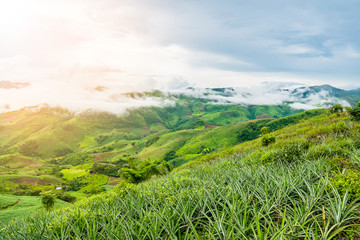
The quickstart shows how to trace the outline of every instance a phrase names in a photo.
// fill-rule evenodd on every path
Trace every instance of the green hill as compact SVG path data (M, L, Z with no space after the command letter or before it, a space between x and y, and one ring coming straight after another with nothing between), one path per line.
M54 211L48 215L40 214L24 221L8 225L0 230L0 237L7 238L56 239L100 239L268 239L358 239L360 214L359 209L360 146L359 141L360 124L346 113L318 116L302 121L279 120L292 124L271 133L264 133L261 137L232 146L221 151L205 154L164 176L155 177L137 185L123 181L121 184L109 191L78 202L72 206ZM247 130L256 137L257 128L265 125L273 130L280 124L271 120L242 123L250 126ZM150 146L160 145L161 137L173 140L174 136L164 134ZM190 135L184 129L179 134ZM274 137L275 141L263 141Z

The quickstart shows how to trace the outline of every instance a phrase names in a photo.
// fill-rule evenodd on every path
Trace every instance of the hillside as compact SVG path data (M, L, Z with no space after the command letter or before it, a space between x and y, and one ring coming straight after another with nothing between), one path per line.
M158 91L126 94L127 98L142 99L157 97L174 101L174 104L157 107L146 107L129 109L126 113L119 115L91 110L75 113L59 107L53 108L46 105L25 108L20 110L0 114L0 190L1 198L9 198L15 200L25 197L32 203L28 206L21 204L4 208L0 214L0 225L5 224L16 216L25 217L40 209L40 195L50 191L64 205L107 191L124 182L141 183L157 175L163 175L234 152L238 144L253 140L263 135L261 128L266 127L270 133L296 123L327 114L326 110L319 109L308 111L292 108L290 102L279 105L254 105L238 104L231 101L238 91L227 87L217 89L208 89L197 96L193 94L195 90L190 89L191 94L177 93L168 94ZM323 90L333 94L329 85L306 89L313 92L301 97L305 102ZM321 101L335 100L326 95L320 95L326 97ZM304 89L299 89L297 93L304 93ZM218 102L219 97L227 99ZM55 186L63 189L55 191ZM16 210L14 215L11 210ZM279 92L287 91L283 89Z
M242 141L237 135L241 128L246 127L245 122L260 116L267 116L264 120L257 118L265 123L271 121L272 117L281 117L298 113L302 110L294 110L285 105L281 106L252 106L228 105L224 106L202 103L200 99L187 98L187 102L179 102L174 106L164 107L149 107L130 110L124 115L118 116L110 113L89 111L75 114L61 108L52 108L45 106L40 108L30 107L17 111L0 114L0 180L11 181L17 184L48 184L59 185L64 184L62 177L64 173L63 169L70 169L75 166L95 162L109 167L116 165L113 169L113 174L105 173L112 177L120 177L116 172L130 157L142 161L150 159L154 161L161 161L165 159L176 167L208 152L217 151Z
M179 168L174 172L136 185L124 182L110 191L76 203L72 206L6 226L0 233L3 238L27 236L35 239L92 238L121 239L257 239L355 239L359 237L358 232L360 216L358 199L359 195L359 136L360 124L345 113L315 117L289 126L254 140L242 143L217 153L206 155ZM271 141L266 147L263 138L275 137L275 142Z

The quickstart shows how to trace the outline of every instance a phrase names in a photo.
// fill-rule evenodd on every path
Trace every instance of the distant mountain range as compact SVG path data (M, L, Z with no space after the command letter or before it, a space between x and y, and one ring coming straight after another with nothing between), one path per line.
M354 106L360 99L360 89L352 90L349 91L333 87L329 85L322 85L320 86L306 86L287 88L280 88L264 87L244 89L245 88L192 88L180 89L164 92L156 90L154 91L141 93L139 92L133 92L122 94L128 97L134 99L144 98L148 97L163 98L176 101L179 100L185 100L188 98L195 98L200 99L204 102L222 105L235 104L244 105L279 105L286 104L293 108L306 110L309 109L328 107L337 104L341 104L344 106Z

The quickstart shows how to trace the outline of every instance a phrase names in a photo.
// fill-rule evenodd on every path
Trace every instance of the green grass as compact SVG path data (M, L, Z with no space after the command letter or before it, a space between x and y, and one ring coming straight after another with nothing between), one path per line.
M4 194L0 194L1 204L2 206L5 201L8 205L18 203L14 205L9 207L4 210L0 210L0 227L12 220L16 221L16 219L23 219L34 214L39 214L44 211L41 202L41 197L33 196L17 196ZM56 201L55 208L63 207L69 204L57 199Z
M0 233L0 238L27 236L32 239L158 239L348 239L359 236L360 204L357 188L350 192L347 183L343 183L340 179L349 179L358 183L360 138L360 124L351 120L345 114L319 117L290 126L273 133L276 138L276 143L265 147L261 145L261 139L243 143L225 151L204 156L204 158L184 166L177 171L161 177L154 177L148 181L135 185L124 182L106 193L85 199L68 208L45 215L40 215L15 224L8 225Z
M0 211L2 209L4 209L11 205L15 204L18 200L19 199L14 198L14 196L1 195L0 207Z
M82 164L84 165L79 165L69 169L64 169L60 171L64 174L63 178L67 180L71 180L78 177L88 176L89 175L89 171L92 165L93 164Z

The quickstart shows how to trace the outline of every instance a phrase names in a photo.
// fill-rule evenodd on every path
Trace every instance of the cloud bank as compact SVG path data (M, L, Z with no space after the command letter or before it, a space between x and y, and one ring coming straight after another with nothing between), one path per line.
M203 88L196 87L184 80L179 79L171 82L162 88L163 96L159 97L150 97L140 94L135 94L133 98L125 92L121 92L121 87L115 86L98 86L90 88L65 84L37 85L31 85L19 88L13 87L0 88L0 112L5 112L15 110L29 106L36 106L46 104L52 107L62 107L70 110L74 112L81 112L85 110L90 109L109 112L117 114L122 114L128 109L132 108L152 106L172 106L183 94L183 96L207 99L209 104L228 105L228 104L251 105L275 105L288 104L293 108L307 110L322 107L326 107L338 103L344 106L350 106L346 101L334 97L328 92L323 90L319 92L310 91L309 87L301 83L283 82L266 82L254 87L223 88L219 89ZM6 82L6 86L18 85Z
M212 0L183 1L143 0L76 0L14 0L2 2L0 9L0 102L3 109L17 109L23 106L40 104L45 102L74 109L92 108L122 112L111 97L114 94L132 91L164 90L181 87L186 82L190 87L203 88L230 87L241 88L253 86L261 88L261 82L297 82L309 85L329 84L348 89L359 87L360 37L359 13L360 5L358 1L316 1L300 2L279 0L269 1L239 1L231 0L223 2ZM274 103L280 102L287 97L274 92L265 92L266 96ZM234 102L246 101L240 93L232 98ZM253 96L262 96L261 90L249 90ZM104 91L92 91L99 86L105 86ZM261 98L253 97L253 102L262 103ZM118 100L118 104L126 106L123 100ZM28 83L27 87L18 83Z
M318 92L311 91L309 86L297 83L273 83L265 82L259 86L243 88L228 88L224 91L221 89L206 89L192 88L171 90L171 93L177 95L184 95L199 98L208 99L211 104L229 104L252 105L274 105L289 104L289 106L295 109L301 109L308 110L318 108L322 108L331 106L335 104L340 104L343 106L350 106L350 104L345 100L334 97L328 91L322 90Z

